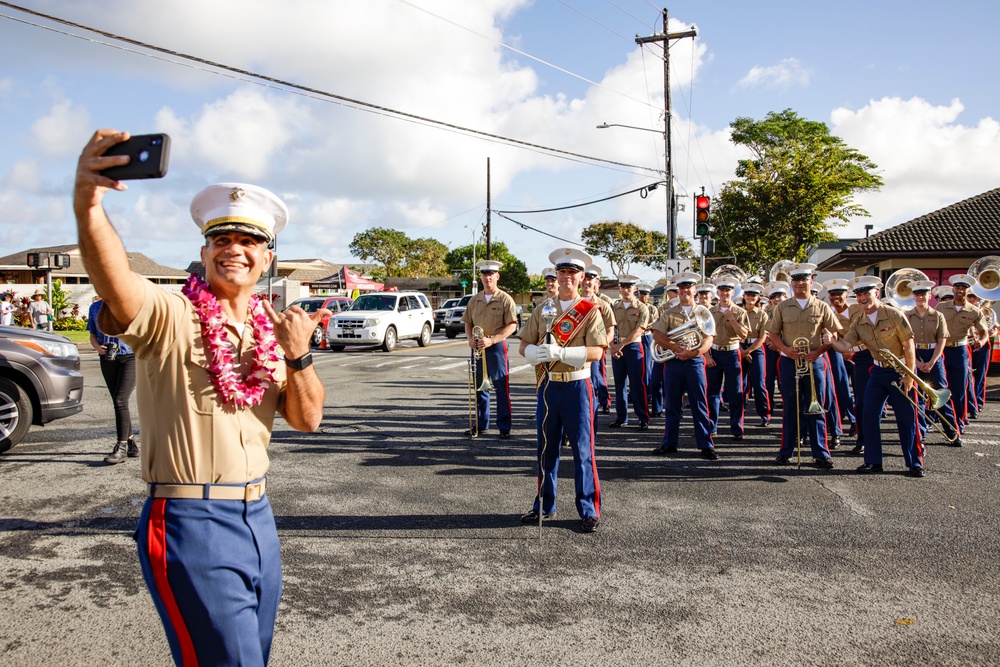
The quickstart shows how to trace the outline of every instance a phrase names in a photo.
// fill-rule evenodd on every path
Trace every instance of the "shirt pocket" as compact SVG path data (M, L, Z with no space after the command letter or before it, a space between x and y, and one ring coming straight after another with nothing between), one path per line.
M214 412L218 394L212 382L212 377L208 370L209 366L208 356L201 337L196 340L189 348L185 358L188 385L189 403L194 411L200 414L208 415Z

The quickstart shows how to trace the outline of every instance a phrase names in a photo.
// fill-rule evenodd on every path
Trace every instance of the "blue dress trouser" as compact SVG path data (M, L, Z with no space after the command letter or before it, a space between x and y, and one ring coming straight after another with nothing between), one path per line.
M778 384L778 361L781 357L780 353L773 350L765 344L764 346L765 364L765 383L767 391L769 406L773 409L777 393L776 389L780 388Z
M674 448L678 447L680 422L683 415L682 406L682 398L686 392L690 402L694 424L695 445L700 450L713 448L709 415L704 357L698 356L689 360L680 360L676 359L664 362L663 366L664 372L663 383L666 391L665 408L665 424L664 433L661 443L664 447Z
M977 413L983 409L985 401L986 378L989 366L989 360L992 347L989 343L981 348L973 350L971 354L971 358L973 381L973 400Z
M846 418L850 424L856 424L856 416L854 410L854 398L851 386L851 380L842 354L831 348L827 353L829 359L837 411L835 415L839 425Z
M919 372L919 377L930 384L935 389L947 388L947 382L942 358L939 359L928 373ZM957 431L953 399L949 399L938 411L943 417L942 427L949 438L953 438L957 435ZM930 426L925 412L929 409L925 402L923 392L917 392L919 402L923 408L919 414L918 426L921 443L925 438ZM934 350L928 349L916 349L916 358L922 362L928 362L933 355Z
M717 430L722 393L724 385L729 412L730 429L733 436L742 436L744 432L744 401L740 350L722 350L712 349L710 353L716 366L706 368L707 375L709 403L709 417L713 433Z
M854 370L853 374L855 403L854 410L856 416L863 411L866 390L871 371L874 367L872 354L866 348L855 353L853 358ZM857 428L857 445L862 445L864 441L864 420L859 418L856 422Z
M743 363L743 384L744 406L748 403L749 390L752 389L757 417L770 420L771 412L771 407L769 394L766 388L766 382L765 353L763 348L758 348L750 354L750 359L748 363ZM745 355L745 346L742 351Z
M606 360L606 351L598 361L591 363L591 382L594 389L595 397L595 410L599 408L610 408L610 397L607 383Z
M863 419L865 427L864 459L866 464L882 465L881 415L887 401L892 406L905 464L906 468L923 467L922 445L917 435L916 424L917 420L916 409L899 388L893 386L893 382L902 385L899 373L890 368L874 366L868 381L863 409ZM916 396L911 393L911 398L916 401Z
M801 437L809 441L813 458L822 459L830 457L827 436L825 413L817 415L799 414L797 408L803 412L807 409L812 399L812 390L808 374L796 378L794 359L782 355L779 361L779 379L783 401L783 413L782 438L779 455L788 458L792 457L797 447L798 423L801 418ZM826 355L822 355L811 365L816 387L816 398L822 408L830 409L823 404L827 396L827 364Z
M615 381L616 411L617 420L623 423L627 423L628 417L628 404L630 399L633 408L641 424L648 424L649 420L647 389L645 382L645 357L641 342L637 341L622 347L622 357L612 359L613 376Z
M663 368L664 362L653 361L652 370L652 381L648 387L651 397L651 409L652 413L657 414L663 413L664 409L665 394L663 380Z
M166 633L174 662L178 665L265 665L269 659L276 615L282 590L280 550L274 519L268 499L264 496L254 503L235 500L149 499L144 504L136 535L142 572Z
M968 419L968 383L970 367L970 358L968 345L946 347L943 355L948 387L952 392L952 400L956 418L960 431L963 432Z
M497 426L500 431L510 431L512 423L512 413L509 382L509 367L508 346L506 340L486 348L483 352L483 357L489 377L497 394ZM490 428L491 391L477 391L477 409L478 431L484 431ZM480 386L482 382L483 363L479 363L476 373L476 387Z
M556 494L562 435L567 436L573 456L576 498L576 508L581 518L600 517L600 488L594 452L595 440L593 426L594 407L593 390L589 380L580 380L569 382L553 382L546 379L542 383L537 395L536 414L536 429L538 460L537 494L532 508L539 512L539 495L541 499L541 512L547 514L556 512Z

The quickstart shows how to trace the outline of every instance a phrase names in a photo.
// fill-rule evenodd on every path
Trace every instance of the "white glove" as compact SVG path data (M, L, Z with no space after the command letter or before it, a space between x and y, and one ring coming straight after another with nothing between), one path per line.
M584 346L578 346L576 347L562 348L561 361L571 367L578 369L584 368L587 362L587 348Z
M537 358L538 346L533 344L529 344L525 349L523 355L529 362L533 366L542 362Z
M537 345L536 358L539 362L549 363L552 362L561 361L563 357L563 349L562 347L552 344Z

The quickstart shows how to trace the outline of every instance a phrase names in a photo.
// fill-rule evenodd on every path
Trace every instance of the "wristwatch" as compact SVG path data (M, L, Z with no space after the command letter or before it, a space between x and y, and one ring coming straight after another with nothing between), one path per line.
M303 370L313 364L313 358L311 352L309 352L304 355L296 359L285 358L285 363L288 368L299 370Z

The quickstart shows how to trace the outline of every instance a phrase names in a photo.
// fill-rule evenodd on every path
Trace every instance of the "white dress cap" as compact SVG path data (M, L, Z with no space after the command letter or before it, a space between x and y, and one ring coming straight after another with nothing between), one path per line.
M702 279L701 274L690 272L683 272L675 275L673 278L673 284L677 286L686 285L697 285Z
M814 275L816 271L817 265L810 263L798 263L791 266L788 271L789 276L793 278L797 276L805 275L810 276Z
M575 248L559 248L550 253L549 260L554 265L556 269L571 268L580 271L584 271L586 267L592 264L592 257L582 250Z
M190 208L191 216L203 235L231 232L239 232L262 238L270 242L288 223L288 209L281 199L267 189L250 184L232 183L220 183L206 187L193 198Z
M707 292L712 294L713 296L716 295L716 288L714 284L710 283L704 283L697 285L696 290L698 294Z
M954 298L954 292L951 286L943 285L934 289L934 293L935 297L939 300L943 300L948 297Z
M872 289L881 289L883 285L881 280L875 276L859 276L854 279L853 290L855 292L864 291Z
M636 285L636 291L644 293L651 293L653 287L650 283L643 282Z
M849 290L852 284L850 280L842 279L831 279L822 283L822 286L826 289L828 293L833 292L845 292Z
M618 277L620 287L621 286L630 286L634 285L638 283L640 279L639 277L631 274L620 274Z
M557 275L555 267L547 267L542 271L543 278L553 278L553 279L557 277Z
M910 283L910 289L914 292L929 292L935 288L935 282L928 280L924 281L914 281Z
M771 281L765 287L765 292L769 298L774 296L777 294L788 294L790 290L788 283L783 281Z
M747 282L740 285L744 293L762 294L764 289L762 285L758 283L754 282Z
M592 278L596 277L598 278L603 275L603 269L600 267L593 264L587 266L585 270L585 275Z
M476 263L476 267L481 274L497 273L504 263L493 260L484 260Z
M734 290L741 284L734 278L725 276L721 276L715 280L714 283L717 288L722 287L727 287Z
M949 277L949 283L953 286L963 285L966 287L970 287L976 284L976 279L968 274L959 274Z

